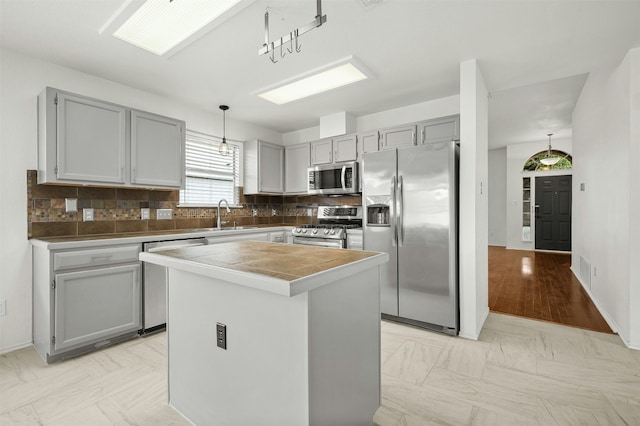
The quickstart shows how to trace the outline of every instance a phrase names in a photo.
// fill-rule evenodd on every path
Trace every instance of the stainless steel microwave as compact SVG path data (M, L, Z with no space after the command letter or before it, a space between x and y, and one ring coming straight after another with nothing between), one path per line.
M352 194L360 192L359 186L358 163L356 162L338 163L314 166L308 168L308 194Z

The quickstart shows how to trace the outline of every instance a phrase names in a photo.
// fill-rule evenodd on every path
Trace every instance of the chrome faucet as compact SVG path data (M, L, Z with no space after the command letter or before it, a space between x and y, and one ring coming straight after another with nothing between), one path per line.
M231 211L229 207L229 205L226 199L222 199L218 202L217 211L217 229L221 231L221 226L222 222L221 221L221 215L220 210L221 204L223 201L226 205L226 209L227 213L231 213Z

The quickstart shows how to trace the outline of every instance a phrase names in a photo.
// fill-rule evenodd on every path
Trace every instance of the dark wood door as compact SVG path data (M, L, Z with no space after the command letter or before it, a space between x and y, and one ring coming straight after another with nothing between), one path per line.
M535 186L535 243L536 249L567 251L571 251L571 217L572 195L572 175L560 176L536 177Z

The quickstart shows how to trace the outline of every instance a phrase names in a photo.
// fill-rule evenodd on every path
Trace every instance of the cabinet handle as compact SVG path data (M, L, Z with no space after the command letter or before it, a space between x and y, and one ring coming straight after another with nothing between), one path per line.
M107 260L105 261L111 260L112 256L113 255L107 255L105 256L95 256L91 257L91 261L94 262L101 260Z

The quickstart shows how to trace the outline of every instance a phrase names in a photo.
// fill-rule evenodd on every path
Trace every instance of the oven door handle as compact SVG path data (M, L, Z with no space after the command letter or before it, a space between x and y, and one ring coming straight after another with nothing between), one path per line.
M331 240L331 242L326 241L314 241L307 239L302 240L299 238L293 237L293 244L325 247L332 248L343 248L343 240Z
M346 170L347 166L345 165L343 165L341 171L341 181L342 189L344 190L348 189L346 187Z

